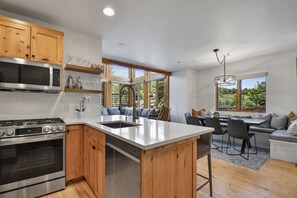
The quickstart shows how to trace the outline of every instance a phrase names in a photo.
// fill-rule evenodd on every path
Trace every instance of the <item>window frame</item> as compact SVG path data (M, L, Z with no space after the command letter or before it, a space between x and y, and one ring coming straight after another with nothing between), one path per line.
M260 75L258 76L252 76L241 78L236 80L237 82L237 109L235 110L220 110L218 107L219 92L218 90L219 86L217 85L215 85L215 105L216 111L236 112L251 112L266 113L266 108L267 102L266 104L267 98L267 76L265 75ZM265 84L266 82L265 91L265 105L264 109L260 109L246 110L242 110L242 106L241 108L242 102L242 80L256 78L258 77L265 77Z

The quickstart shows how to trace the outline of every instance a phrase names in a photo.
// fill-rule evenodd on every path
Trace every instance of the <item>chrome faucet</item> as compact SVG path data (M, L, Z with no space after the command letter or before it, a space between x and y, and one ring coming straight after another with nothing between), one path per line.
M133 122L136 122L136 119L138 119L138 114L136 112L136 99L135 92L134 88L130 85L125 85L121 88L120 92L119 107L120 112L122 112L122 95L123 89L127 87L131 89L132 89L133 97Z

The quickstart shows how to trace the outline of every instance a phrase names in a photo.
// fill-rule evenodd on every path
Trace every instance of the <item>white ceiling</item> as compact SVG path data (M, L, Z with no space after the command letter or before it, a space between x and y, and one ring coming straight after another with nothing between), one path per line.
M212 49L219 48L221 53L230 53L227 62L232 62L284 51L297 49L297 0L291 0L161 0L0 0L0 9L31 17L60 26L69 28L92 35L100 36L103 40L103 56L109 58L171 71L175 71L185 68L201 69L218 65ZM106 6L114 7L116 14L112 17L104 16L101 11ZM124 46L118 44L124 42ZM176 63L181 60L181 64Z

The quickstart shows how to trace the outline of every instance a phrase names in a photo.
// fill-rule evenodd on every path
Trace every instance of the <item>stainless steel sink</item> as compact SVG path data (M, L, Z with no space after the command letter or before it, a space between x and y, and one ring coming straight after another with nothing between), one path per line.
M112 121L108 122L99 122L97 123L111 128L117 129L118 128L122 128L131 127L140 126L140 124L135 123L131 122L117 121Z

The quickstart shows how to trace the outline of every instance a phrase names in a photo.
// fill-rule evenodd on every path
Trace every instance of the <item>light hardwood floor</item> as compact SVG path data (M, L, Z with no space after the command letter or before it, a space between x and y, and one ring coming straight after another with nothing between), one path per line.
M213 166L213 197L216 198L297 198L297 168L294 164L276 160L270 159L257 171L239 166L225 161L214 158L212 158ZM42 197L45 198L80 198L95 197L85 181L81 180L67 185L67 189ZM206 158L197 161L197 169L199 173L207 175L207 164ZM198 192L197 197L202 198L209 197L209 189L208 185ZM198 177L198 184L204 181Z

